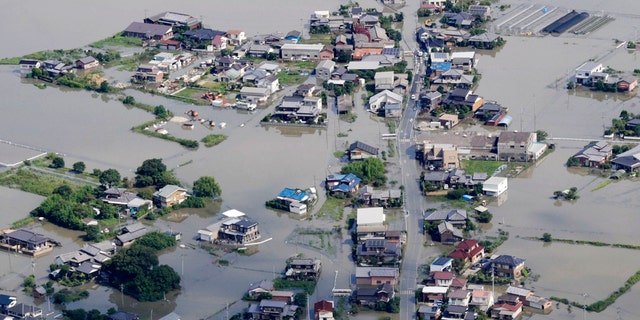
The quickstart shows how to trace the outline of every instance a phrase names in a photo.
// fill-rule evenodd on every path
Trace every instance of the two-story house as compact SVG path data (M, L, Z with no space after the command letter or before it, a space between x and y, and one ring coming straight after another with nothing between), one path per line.
M293 305L288 305L287 302L268 299L262 299L259 304L251 304L248 309L248 313L252 315L252 319L259 320L282 320L293 319L295 316L295 311L297 310L297 306Z
M484 256L484 247L479 245L478 240L470 239L466 239L457 244L455 250L448 256L451 258L462 261L466 264L467 263L474 264L481 260Z
M388 284L394 285L397 283L399 274L398 268L388 267L356 267L356 285L378 285L387 283Z
M316 280L319 278L321 271L321 261L318 259L307 258L303 259L294 259L290 260L288 267L285 274L288 279L297 280Z
M504 131L499 134L497 147L499 160L504 161L518 161L522 162L531 161L533 157L529 150L531 145L536 142L536 132L526 132Z
M174 185L167 185L162 188L153 194L153 199L154 203L160 207L170 207L176 204L180 204L188 198L187 190L181 187Z
M501 255L490 261L490 267L494 268L495 274L499 276L512 278L516 279L520 278L525 267L525 259L516 257L511 255Z

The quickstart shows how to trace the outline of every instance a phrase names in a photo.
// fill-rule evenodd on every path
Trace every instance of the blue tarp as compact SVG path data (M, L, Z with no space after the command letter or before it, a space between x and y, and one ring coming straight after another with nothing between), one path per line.
M468 201L472 200L474 197L470 195L463 195L462 198L463 200Z

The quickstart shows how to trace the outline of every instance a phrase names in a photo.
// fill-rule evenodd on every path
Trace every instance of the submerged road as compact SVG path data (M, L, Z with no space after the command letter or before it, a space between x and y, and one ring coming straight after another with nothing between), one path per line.
M414 95L418 97L422 84L425 71L424 59L416 54L419 49L415 36L418 23L417 11L419 2L409 2L401 10L404 14L404 20L402 32L403 41L401 43L402 49L406 52L411 52L413 56L405 55L409 69L414 74L409 91L406 96L408 100L398 126L396 141L399 165L401 169L401 184L404 188L404 204L405 210L404 219L407 238L400 271L401 277L399 290L400 298L400 319L405 320L416 319L417 302L415 298L415 292L417 288L418 274L418 266L429 262L421 260L425 253L433 255L425 250L434 250L423 246L424 238L422 234L422 213L426 207L426 199L422 196L418 181L420 174L419 169L415 161L415 148L411 141L414 135L413 124L419 108L416 104L416 100L410 98Z

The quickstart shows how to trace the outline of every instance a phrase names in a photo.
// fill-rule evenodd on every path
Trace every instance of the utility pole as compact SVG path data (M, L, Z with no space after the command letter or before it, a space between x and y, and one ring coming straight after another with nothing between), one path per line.
M586 298L588 295L587 293L583 293L583 320L586 320Z
M121 303L123 309L124 307L124 298L123 289L124 285L122 284L120 285L121 293Z
M495 278L494 273L495 269L495 266L492 261L491 263L492 279L492 297L495 301Z

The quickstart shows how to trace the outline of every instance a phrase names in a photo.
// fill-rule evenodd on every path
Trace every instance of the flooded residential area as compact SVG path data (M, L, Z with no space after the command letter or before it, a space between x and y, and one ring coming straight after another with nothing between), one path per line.
M332 58L339 61L341 45L374 58L340 63L323 79L317 59L251 58L242 70L254 72L263 60L278 64L280 85L266 102L253 97L265 83L256 81L241 89L244 75L233 81L232 68L220 62L222 49L182 51L198 56L188 68L171 71L163 83L181 83L175 78L201 66L219 75L203 75L210 86L189 85L167 98L156 84L144 90L126 84L137 71L116 66L99 70L110 86L124 84L125 88L109 93L69 87L27 77L17 64L0 65L3 116L0 120L0 180L0 224L2 231L28 217L54 190L22 191L16 170L62 178L75 186L105 184L89 174L115 168L131 187L146 159L160 159L190 197L200 177L214 177L223 192L203 208L181 208L150 220L118 213L107 234L129 225L182 236L177 245L158 250L158 264L170 266L180 278L179 286L152 302L138 300L125 289L98 283L99 276L72 289L88 291L90 297L60 304L25 291L25 279L34 274L36 285L44 285L59 257L87 246L86 231L66 229L42 217L23 228L58 242L48 254L33 256L0 249L0 295L43 310L39 318L62 318L64 310L94 309L106 314L110 308L153 320L175 313L177 319L229 319L237 314L255 320L317 319L323 300L331 301L332 316L321 319L399 320L454 319L640 319L637 284L640 261L638 177L634 149L639 143L633 122L640 114L637 81L622 91L627 79L639 77L640 4L633 1L502 1L479 3L492 11L485 25L468 29L447 22L460 17L448 15L431 0L383 1L264 1L259 4L246 0L227 4L198 2L138 1L129 4L97 3L85 12L67 0L44 3L11 0L0 4L1 37L13 45L0 48L0 59L18 58L38 51L81 48L165 11L189 14L205 28L223 31L231 49L233 31L242 30L255 51L268 45L251 41L253 37L281 35L277 48L286 48L290 37L312 47L310 27L337 21L333 13L345 8L349 17L357 14L370 41L358 48L355 34L341 44L344 29L328 32ZM304 302L295 306L293 296L305 290L295 287L289 298L281 298L282 290L271 288L266 301L285 301L292 314L273 317L255 310L261 298L249 296L261 281L285 277L288 284L298 262L322 265ZM355 184L345 166L367 162L371 150L384 166L385 181ZM449 57L438 64L450 68L472 51L472 69L463 72L476 78L468 84L440 82L443 72L434 66L437 51ZM481 29L504 40L504 44L492 50L457 45L455 32ZM525 275L492 284L492 271L499 272L501 256L525 264ZM478 259L471 257L458 265L454 254L467 243L488 244L501 243ZM395 43L380 25L364 27L368 17L392 16L400 12L404 18L391 24L403 38ZM522 139L511 144L545 145L521 160L501 147L500 138ZM440 272L455 273L454 280L486 278L443 293L437 290ZM82 161L85 176L35 165L50 160L52 154L64 158L65 168ZM563 17L569 20L584 12L584 17L565 31L548 34L542 29ZM125 97L148 106L161 106L175 116L165 122L137 105L123 103ZM524 288L551 307L538 308L510 294ZM242 232L225 228L250 228L257 223L256 240L236 240ZM206 100L223 79L240 87ZM335 94L349 82L347 113ZM592 65L593 86L580 79L579 70ZM598 304L632 281L628 288L600 311ZM508 182L508 191L490 189L488 178ZM438 258L449 259L449 269L428 272ZM476 291L491 294L491 308L474 299ZM202 139L211 135L225 136L222 142L207 148ZM488 171L473 169L471 163L482 158ZM169 139L200 142L192 149ZM594 160L598 146L605 145L603 161ZM113 256L127 247L113 239ZM613 91L596 90L596 76L601 86L615 84ZM493 215L488 223L477 218L484 209ZM465 210L461 227L450 215ZM368 15L353 8L376 8L378 15ZM405 62L406 70L394 71L394 59ZM144 123L153 134L135 132ZM388 274L374 281L375 268ZM256 109L238 107L238 102L257 105ZM143 47L126 48L124 52L144 52ZM467 304L454 297L464 290ZM297 94L309 88L314 92L300 98ZM315 200L298 204L303 194ZM446 106L462 90L463 98ZM374 61L379 71L363 66ZM161 187L149 192L148 196L161 194ZM374 261L365 253L377 250ZM231 63L242 64L245 59L236 57ZM447 198L464 187L458 198ZM300 109L314 114L311 121ZM616 120L625 120L616 132ZM416 15L426 9L432 16ZM67 287L55 283L56 292ZM372 107L384 100L376 113ZM8 308L0 303L0 314Z

